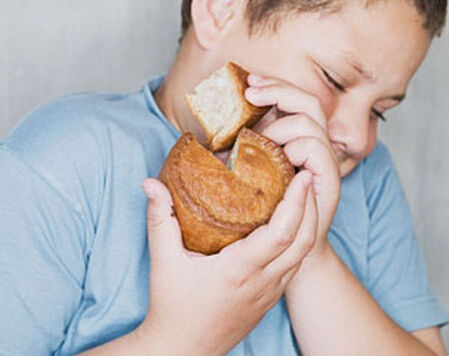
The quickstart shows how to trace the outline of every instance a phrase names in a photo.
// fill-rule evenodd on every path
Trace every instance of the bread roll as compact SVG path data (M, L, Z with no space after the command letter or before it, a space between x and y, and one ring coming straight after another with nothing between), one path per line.
M275 142L251 130L242 129L226 166L208 150L198 143L191 133L183 134L171 151L165 162L159 178L169 189L173 197L174 207L181 229L185 247L190 250L206 254L217 253L225 246L247 235L257 227L267 222L284 193L295 172L283 151Z
M242 127L252 127L257 121L262 116L269 110L269 107L257 107L251 104L245 99L244 94L245 90L248 86L247 82L248 72L233 63L229 62L195 87L195 93L190 95L186 95L186 100L189 107L195 117L202 127L207 138L205 146L214 152L228 148L231 146Z

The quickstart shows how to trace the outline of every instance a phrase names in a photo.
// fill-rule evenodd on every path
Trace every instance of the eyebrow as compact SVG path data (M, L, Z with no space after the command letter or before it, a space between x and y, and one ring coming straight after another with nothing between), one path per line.
M395 95L384 98L386 99L390 99L394 100L398 102L401 102L405 99L406 95L404 94L397 94L399 95Z
M362 65L359 60L358 60L350 53L346 52L345 54L345 58L352 68L356 70L362 77L370 81L376 80L375 79L375 75L371 72L365 69Z
M370 81L374 81L376 79L375 75L371 72L365 69L358 59L351 53L349 52L344 52L344 56L346 60L350 65L353 69L354 69L364 78ZM403 94L396 94L398 95L394 95L383 98L386 99L390 99L398 102L399 103L403 101L407 95Z

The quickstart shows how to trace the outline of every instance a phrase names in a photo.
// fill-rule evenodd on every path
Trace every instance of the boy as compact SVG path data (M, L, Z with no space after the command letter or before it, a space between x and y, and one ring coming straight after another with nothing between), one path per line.
M385 148L376 142L377 119L403 99L408 83L423 60L433 37L442 30L447 1L341 1L187 0L183 2L184 37L177 56L167 76L152 81L141 92L128 95L81 95L63 98L33 112L4 141L0 149L1 187L0 282L1 286L0 353L7 355L72 355L87 350L83 355L445 355L438 328L448 321L428 286L423 261L414 236L410 214L392 163ZM246 98L256 105L274 105L277 111L265 117L257 129L283 146L292 163L303 169L292 182L269 223L214 256L206 257L184 251L176 218L171 216L171 199L167 190L154 178L144 180L145 196L139 186L146 177L156 177L165 158L181 131L191 131L200 139L204 134L187 109L183 98L199 81L230 59L251 71Z

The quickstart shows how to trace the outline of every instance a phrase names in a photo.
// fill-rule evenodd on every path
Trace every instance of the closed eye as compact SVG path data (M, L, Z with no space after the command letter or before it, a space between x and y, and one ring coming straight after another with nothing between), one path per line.
M321 69L325 78L326 78L327 82L340 92L345 93L347 92L345 86L340 83L331 76L326 70L322 69ZM387 118L379 111L375 109L372 109L372 113L376 119L378 119L384 122L387 122Z
M374 116L378 119L382 120L383 122L387 122L387 118L380 112L375 109L372 109L372 112Z
M327 81L336 89L341 92L346 93L346 88L340 83L331 76L326 70L322 69L322 71Z

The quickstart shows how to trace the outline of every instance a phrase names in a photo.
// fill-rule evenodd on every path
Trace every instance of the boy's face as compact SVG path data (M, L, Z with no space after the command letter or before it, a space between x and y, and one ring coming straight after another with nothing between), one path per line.
M233 24L215 49L217 61L233 60L253 73L285 81L319 98L328 120L328 134L333 147L340 161L341 176L347 175L364 158L373 150L377 137L377 113L382 113L399 104L405 94L410 79L424 58L430 42L429 33L421 27L422 21L415 9L405 1L381 1L365 9L358 5L351 5L336 14L321 15L314 13L306 13L281 21L275 33L266 33L248 37L246 23L241 19Z

